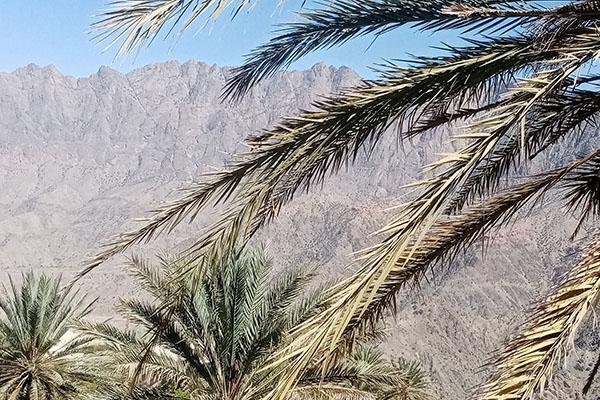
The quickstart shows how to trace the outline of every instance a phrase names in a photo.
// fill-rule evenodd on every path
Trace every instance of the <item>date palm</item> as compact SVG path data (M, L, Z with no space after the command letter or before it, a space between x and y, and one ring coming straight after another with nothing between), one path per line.
M121 330L109 324L82 325L81 330L106 347L105 355L112 357L115 375L141 384L132 392L116 387L107 399L187 398L192 399L261 399L270 390L273 376L280 372L281 368L265 368L273 353L284 345L289 330L316 312L322 297L321 291L307 288L313 274L296 271L272 278L271 263L262 250L244 250L226 258L218 268L194 267L202 276L184 282L173 277L179 270L181 261L163 259L158 269L137 258L132 259L131 269L141 288L148 292L149 300L133 299L120 301L120 314L134 326L133 331ZM328 365L311 365L305 368L293 393L300 398L336 398L418 400L428 400L427 379L417 364L404 362L392 363L385 361L380 351L369 348L361 348ZM157 340L149 342L153 332L158 332ZM168 300L171 305L168 309L162 307Z
M576 141L595 129L600 105L597 69L590 68L600 53L600 2L593 0L538 2L527 0L334 0L300 11L299 20L283 26L270 41L251 52L242 66L233 69L223 97L237 100L256 84L314 50L333 47L367 34L382 35L406 25L424 31L454 31L466 35L464 46L443 48L437 57L418 57L404 65L389 63L381 67L380 77L316 102L313 109L282 120L276 127L248 137L249 151L240 155L226 170L206 176L185 196L157 210L140 228L120 236L88 263L84 273L133 245L151 239L163 230L171 230L187 217L193 218L215 202L225 207L221 219L191 246L188 254L203 258L220 257L231 249L236 240L247 238L278 215L278 211L301 190L311 189L363 151L372 151L386 135L395 134L406 140L438 127L461 125L461 134L452 138L458 149L424 168L424 178L413 184L421 191L398 210L390 223L379 231L381 243L364 250L358 257L359 271L327 292L319 313L294 328L290 344L273 357L273 366L281 356L290 364L269 396L281 399L295 386L309 360L325 362L394 307L394 299L403 288L416 282L492 229L511 220L519 210L549 191L580 219L575 235L586 221L596 216L600 203L600 150L592 149L587 155L566 154L564 164L518 182L511 178L526 164L568 141ZM600 238L594 234L581 259L537 307L495 364L496 372L476 395L478 399L531 399L546 386L558 361L562 358L576 332L600 297ZM186 20L183 29L197 19L212 1L119 1L98 25L108 38L122 41L125 51L149 40L170 21ZM156 10L171 3L180 7L171 14L156 14ZM240 7L248 1L230 1Z
M76 292L61 288L59 279L41 275L37 278L32 272L22 276L22 282L20 286L15 285L11 278L9 287L0 291L0 399L13 400L46 400L79 399L91 389L100 386L99 376L93 371L93 364L89 364L89 357L82 357L88 350L88 340L74 335L70 331L70 326L90 312L91 303L86 303L84 298L79 298Z

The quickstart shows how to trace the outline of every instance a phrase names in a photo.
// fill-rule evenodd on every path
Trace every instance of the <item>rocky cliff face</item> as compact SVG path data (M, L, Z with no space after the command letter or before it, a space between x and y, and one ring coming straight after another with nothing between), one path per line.
M8 272L30 269L61 272L68 277L77 271L86 255L91 255L109 236L132 227L131 220L176 194L174 190L190 183L202 173L224 164L246 135L277 122L278 117L307 107L317 95L334 92L358 82L358 75L346 68L338 69L319 64L307 71L283 73L261 85L239 105L223 104L217 100L228 70L195 62L152 65L125 75L104 67L88 78L65 77L52 67L29 66L0 76L0 268L4 270L0 278L4 282ZM481 248L474 247L451 266L444 266L418 290L407 290L400 300L399 316L389 324L390 339L386 346L390 353L422 358L432 371L441 399L462 399L487 374L486 359L517 326L530 302L542 295L575 260L572 254L579 244L566 241L573 224L556 206L550 206L551 211L535 212L496 233L483 258ZM369 243L368 234L387 221L390 206L401 203L402 185L418 176L420 167L441 150L444 133L427 134L410 143L399 143L391 132L369 159L363 157L354 166L328 181L322 189L298 197L261 236L281 268L318 263L329 277L343 275L350 254ZM112 315L111 307L116 297L129 295L133 289L123 266L124 259L118 259L91 274L82 284L91 295L100 297L95 317L101 320ZM578 348L545 398L577 398L598 344L588 329L577 342ZM171 248L185 238L193 237L202 226L202 222L178 229L175 234L139 250L146 254Z

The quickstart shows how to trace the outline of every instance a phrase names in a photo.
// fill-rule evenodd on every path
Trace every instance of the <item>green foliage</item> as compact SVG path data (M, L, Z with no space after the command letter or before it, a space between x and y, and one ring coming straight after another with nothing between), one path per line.
M396 215L379 232L381 242L359 253L357 273L326 292L318 312L295 327L287 344L273 354L268 368L278 372L283 358L286 362L285 372L271 375L274 388L268 399L284 399L302 378L309 363L329 364L395 306L395 297L405 286L415 283L493 228L509 222L522 207L533 203L548 191L555 191L580 222L576 232L599 213L600 149L592 149L587 155L567 154L563 164L514 184L514 178L527 164L568 140L576 142L597 124L600 107L597 70L590 67L600 54L600 2L593 0L539 2L531 0L437 0L426 2L411 0L332 0L301 11L299 21L285 25L269 42L251 52L243 65L234 69L223 95L236 100L261 81L312 51L339 45L365 34L385 34L404 25L427 31L450 30L470 34L461 47L441 46L439 56L415 58L404 65L389 63L380 68L380 77L315 102L311 110L285 118L273 128L248 137L249 151L240 155L227 170L211 174L181 198L159 209L138 229L120 236L88 263L85 273L133 245L152 238L216 204L223 208L221 218L204 233L188 251L189 257L220 259L233 251L237 241L246 240L271 220L299 191L311 189L364 151L369 155L385 135L396 134L403 139L413 138L428 130L462 124L460 133L452 138L454 151L422 169L424 178L412 185L418 189L413 199L396 209ZM478 399L531 399L547 385L557 362L563 356L576 331L600 296L600 278L598 274L598 242L595 238L580 262L575 264L560 286L549 293L495 363L496 371L479 392ZM128 27L120 18L108 16L108 31ZM149 38L142 32L131 31L135 41L143 42ZM163 14L161 24L180 16Z
M22 282L20 286L16 285L11 278L8 288L4 286L0 294L0 398L8 400L39 400L78 399L102 383L100 376L94 368L94 364L86 354L90 350L89 345L90 339L78 336L70 329L71 325L89 313L92 304L68 288L61 288L60 279L41 275L36 278L32 272L22 275Z
M131 265L132 274L150 296L149 300L134 299L121 301L119 308L121 315L141 330L140 335L105 324L83 324L80 329L96 341L111 360L115 375L140 384L128 398L126 388L113 390L106 399L152 399L161 392L176 398L261 399L271 388L270 379L280 372L265 368L273 353L284 345L289 331L318 311L317 305L323 298L322 291L308 289L313 274L299 271L288 272L276 277L272 276L271 260L260 250L241 250L223 260L220 266L197 266L193 271L202 271L192 279L173 279L181 267L181 260L163 258L158 269L139 259L133 259ZM373 349L360 348L348 357L343 357L327 366L317 365L307 367L293 393L305 398L350 396L358 399L379 397L397 387L420 393L422 397L410 395L405 399L416 400L425 399L428 392L424 375L417 383L413 376L421 373L415 364L392 364L384 360L382 353ZM156 340L148 340L152 333L156 333ZM280 368L285 368L285 360L281 360ZM168 301L170 306L161 308Z

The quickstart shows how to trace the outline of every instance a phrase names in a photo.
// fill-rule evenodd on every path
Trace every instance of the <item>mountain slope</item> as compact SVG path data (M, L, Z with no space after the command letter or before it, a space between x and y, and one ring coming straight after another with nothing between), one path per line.
M359 77L346 67L338 69L319 64L307 71L283 73L256 88L240 105L222 104L217 100L228 69L196 62L155 64L124 75L105 67L88 78L65 77L53 67L28 66L11 73L0 73L0 191L0 264L7 273L31 268L50 270L70 275L77 271L86 255L90 255L111 235L132 228L131 219L139 217L205 172L223 165L245 136L275 123L279 117L307 107L316 96L340 90L357 82ZM436 387L443 398L462 399L488 372L483 366L489 353L496 350L521 320L530 302L543 294L568 266L577 262L571 254L580 244L565 241L574 224L554 205L551 212L536 212L495 233L495 239L488 247L484 258L480 248L471 249L452 266L443 266L420 290L408 291L400 300L400 314L389 326L391 337L386 346L391 353L424 358L437 380ZM418 177L420 166L434 159L448 133L438 132L421 136L412 143L400 143L391 131L369 160L364 156L352 167L329 180L322 189L298 197L269 228L259 234L283 269L318 263L326 277L342 277L351 254L374 240L367 236L389 219L389 207L402 202L402 185ZM111 307L116 297L131 294L132 286L123 267L124 258L119 258L91 274L83 282L84 288L101 299L94 315L100 320L112 315ZM598 344L588 331L578 342L579 349L559 378L556 393L545 398L576 398ZM149 254L169 249L197 234L203 225L200 221L137 251ZM572 146L541 162L549 164L575 150Z

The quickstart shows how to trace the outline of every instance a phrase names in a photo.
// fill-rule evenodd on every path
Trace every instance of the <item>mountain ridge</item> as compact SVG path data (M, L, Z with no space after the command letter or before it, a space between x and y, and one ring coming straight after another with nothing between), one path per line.
M183 62L176 60L165 61L134 68L127 71L122 71L104 64L99 67L97 71L86 76L76 76L63 73L57 65L53 64L40 65L35 63L30 63L24 66L18 67L11 71L0 71L0 76L5 75L29 75L34 74L52 76L78 80L83 79L90 79L97 76L118 75L124 76L141 73L157 68L166 67L184 67L194 66L211 71L221 71L228 72L236 66L221 65L214 63L209 63L194 59L190 59ZM308 71L328 69L332 71L340 71L358 75L354 70L344 65L337 67L322 61L315 63L310 69L289 69L278 74L301 73Z
M198 179L203 173L226 164L247 135L275 124L282 117L310 107L314 99L359 83L360 77L348 68L318 64L309 70L284 72L260 84L238 104L218 102L229 69L194 61L153 64L124 74L107 67L86 78L64 77L56 67L27 66L10 73L0 73L0 179L4 189L0 194L0 276L33 268L72 276L108 238L138 225L132 222L165 200L177 198L176 190ZM399 300L399 317L389 322L391 336L386 345L389 354L422 358L433 373L440 398L461 399L490 372L480 367L524 319L524 311L549 288L574 261L568 256L578 244L565 240L574 224L559 208L522 216L514 224L496 231L484 257L478 245L466 251L451 265L441 265L420 290L406 290ZM376 240L368 236L389 221L392 206L401 203L406 193L402 186L420 177L420 167L436 159L450 133L446 130L422 135L404 144L390 130L371 156L361 155L357 162L308 194L302 193L283 210L279 218L259 234L257 239L266 243L280 269L319 264L325 277L347 276L352 254ZM80 284L90 295L102 297L93 316L98 319L111 318L113 304L120 297L136 294L125 270L126 258L119 257L87 276ZM548 398L576 398L599 345L587 330L578 338L578 347ZM146 256L178 248L193 239L215 216L215 211L205 213L197 223L180 227L174 234L133 250ZM539 161L543 164L557 162L552 158ZM574 149L567 147L555 159Z

